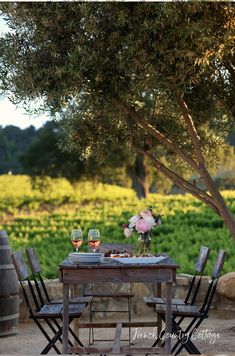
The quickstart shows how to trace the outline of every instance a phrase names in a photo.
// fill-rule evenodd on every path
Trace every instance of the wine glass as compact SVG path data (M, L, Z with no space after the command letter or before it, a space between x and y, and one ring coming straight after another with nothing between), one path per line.
M92 248L94 253L95 253L97 248L99 247L100 243L100 231L97 229L89 229L88 236L88 243L90 248Z
M83 243L83 239L82 230L80 229L72 229L71 236L71 243L74 248L75 248L76 252L78 252L78 250L82 244Z

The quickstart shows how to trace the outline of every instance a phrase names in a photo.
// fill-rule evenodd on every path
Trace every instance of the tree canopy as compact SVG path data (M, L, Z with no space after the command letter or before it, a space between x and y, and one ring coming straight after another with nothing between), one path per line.
M68 149L76 152L84 158L93 155L104 161L113 143L118 144L123 153L133 160L134 152L144 156L161 172L186 191L196 196L221 216L233 236L235 236L235 223L212 179L209 171L212 163L216 161L217 149L224 141L225 134L233 124L235 111L234 88L235 75L234 68L234 5L228 2L222 3L191 2L187 3L65 3L14 3L1 3L0 8L13 32L5 35L1 40L1 48L2 56L0 60L1 88L4 92L8 92L16 102L38 99L43 100L43 107L59 117L66 133ZM204 182L207 191L202 190L197 184L197 179L193 185L179 174L180 169L188 169ZM168 154L167 163L161 159L163 152Z

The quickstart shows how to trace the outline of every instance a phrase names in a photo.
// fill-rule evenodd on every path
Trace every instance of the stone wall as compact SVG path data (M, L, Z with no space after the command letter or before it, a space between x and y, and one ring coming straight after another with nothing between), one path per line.
M152 283L148 283L144 284L140 283L136 283L132 285L132 290L135 296L132 301L132 311L134 316L140 315L151 316L153 312L153 309L147 306L143 301L143 296L154 295L156 291L156 285ZM216 309L221 318L232 318L235 314L235 301L229 299L216 293L213 303L212 308ZM174 297L180 298L184 298L187 292L192 276L190 275L181 274L177 276L177 280L174 285L173 292ZM101 300L95 299L97 308L104 310L119 310L124 308L123 300L107 298L101 298ZM62 298L62 284L56 279L54 280L46 280L45 283L51 299L57 299ZM129 285L125 284L109 283L96 285L96 290L105 291L103 290L111 291L120 290L124 291ZM29 321L28 312L21 291L20 294L20 321L25 322ZM200 289L200 292L197 299L198 302L202 301L205 295L209 281L209 277L203 277ZM82 295L85 290L89 289L93 286L83 284L78 293ZM86 318L88 315L88 307L83 317ZM103 311L99 316L106 316ZM164 288L163 286L162 294L164 295Z

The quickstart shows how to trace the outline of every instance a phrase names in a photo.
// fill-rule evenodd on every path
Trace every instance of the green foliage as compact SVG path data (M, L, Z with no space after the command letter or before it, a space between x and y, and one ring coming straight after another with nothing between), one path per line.
M58 263L63 260L72 249L69 239L71 229L77 225L83 229L85 238L89 228L99 227L104 242L126 242L122 229L122 224L126 223L132 215L149 206L153 206L155 212L163 215L161 226L153 231L152 238L152 252L165 252L170 254L181 267L179 272L194 273L194 263L201 245L206 245L212 249L209 266L205 272L210 274L217 250L222 247L229 253L223 272L235 271L234 248L234 242L231 238L221 219L197 200L189 195L168 195L150 194L148 199L139 201L132 190L118 187L100 184L96 185L90 182L81 182L73 186L64 179L48 179L41 191L36 187L32 187L30 179L25 176L0 176L0 199L1 203L0 208L1 220L0 229L6 229L10 237L11 250L23 249L28 246L33 246L37 249L45 277L55 278ZM227 203L233 213L235 213L235 191L228 191L223 193ZM137 244L138 236L133 234L129 241ZM80 250L85 251L87 247L86 240Z
M20 160L22 154L24 154L27 149L30 145L34 139L36 135L36 129L32 126L22 130L14 125L9 125L4 128L0 127L0 174L4 174L10 171L16 174L22 174L23 172L22 166Z
M233 62L233 25L234 7L229 3L203 3L199 2L175 3L120 3L102 2L86 3L52 2L11 3L3 2L0 7L10 27L14 32L4 35L1 40L0 79L0 88L9 93L16 102L21 102L41 98L43 110L47 109L64 121L68 148L85 157L94 156L101 161L108 157L110 145L119 144L126 156L133 157L127 125L129 114L125 110L126 106L136 110L146 122L150 123L188 153L192 154L192 145L182 120L182 115L176 99L176 91L183 93L203 143L203 153L214 161L217 146L221 144L228 122L232 120L230 113L234 111ZM134 127L136 142L141 146L147 142L156 149L156 143L146 131L139 129L135 122ZM180 164L173 155L172 162ZM159 146L155 152L159 156Z
M31 145L29 145L21 160L23 164L24 173L36 176L42 175L43 176L48 175L52 177L65 177L71 180L78 180L84 172L84 165L79 158L79 157L67 152L62 152L59 148L59 140L61 136L61 130L57 122L47 122L42 128L37 131L37 136Z
M12 31L3 35L0 40L0 89L10 95L15 102L27 104L32 100L38 100L41 111L48 111L60 120L65 133L65 148L76 153L83 158L94 158L102 163L109 159L110 147L117 147L120 154L134 162L136 152L149 158L154 167L183 189L193 194L221 215L230 231L235 237L234 218L227 213L226 205L212 182L209 171L218 160L218 148L224 143L225 135L232 126L235 110L234 101L234 17L235 9L232 3L172 2L133 2L113 3L109 2L3 2L0 8ZM181 172L196 173L195 185L184 181ZM201 178L212 196L210 200L196 184ZM168 191L168 187L163 185L163 190Z
M22 130L20 128L13 126L0 127L0 174L6 174L11 171L14 174L27 174L34 177L40 176L60 177L64 177L73 182L79 179L85 179L111 184L115 184L127 187L131 187L131 181L127 174L126 169L128 162L125 157L125 153L119 150L119 146L114 147L109 151L109 156L102 165L97 163L93 158L87 161L81 161L80 157L72 152L67 152L63 151L62 129L56 121L48 121L41 128L36 130L33 126Z

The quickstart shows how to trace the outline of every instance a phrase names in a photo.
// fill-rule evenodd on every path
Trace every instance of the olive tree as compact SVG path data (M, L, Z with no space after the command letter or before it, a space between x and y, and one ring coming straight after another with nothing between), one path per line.
M231 234L235 239L235 220L211 177L210 170L217 161L217 152L233 122L235 109L234 90L235 73L234 68L234 5L228 2L205 3L201 2L173 3L88 3L42 3L1 3L0 8L13 32L1 37L1 89L10 95L15 102L26 102L40 98L43 107L60 119L66 134L66 145L68 149L76 152L83 158L94 155L100 160L104 160L113 144L117 145L125 156L132 160L136 153L149 161L153 166L185 191L193 195L202 201L223 219ZM193 183L179 173L186 170L196 177ZM199 181L204 183L205 189L200 188ZM168 160L162 159L167 152Z

